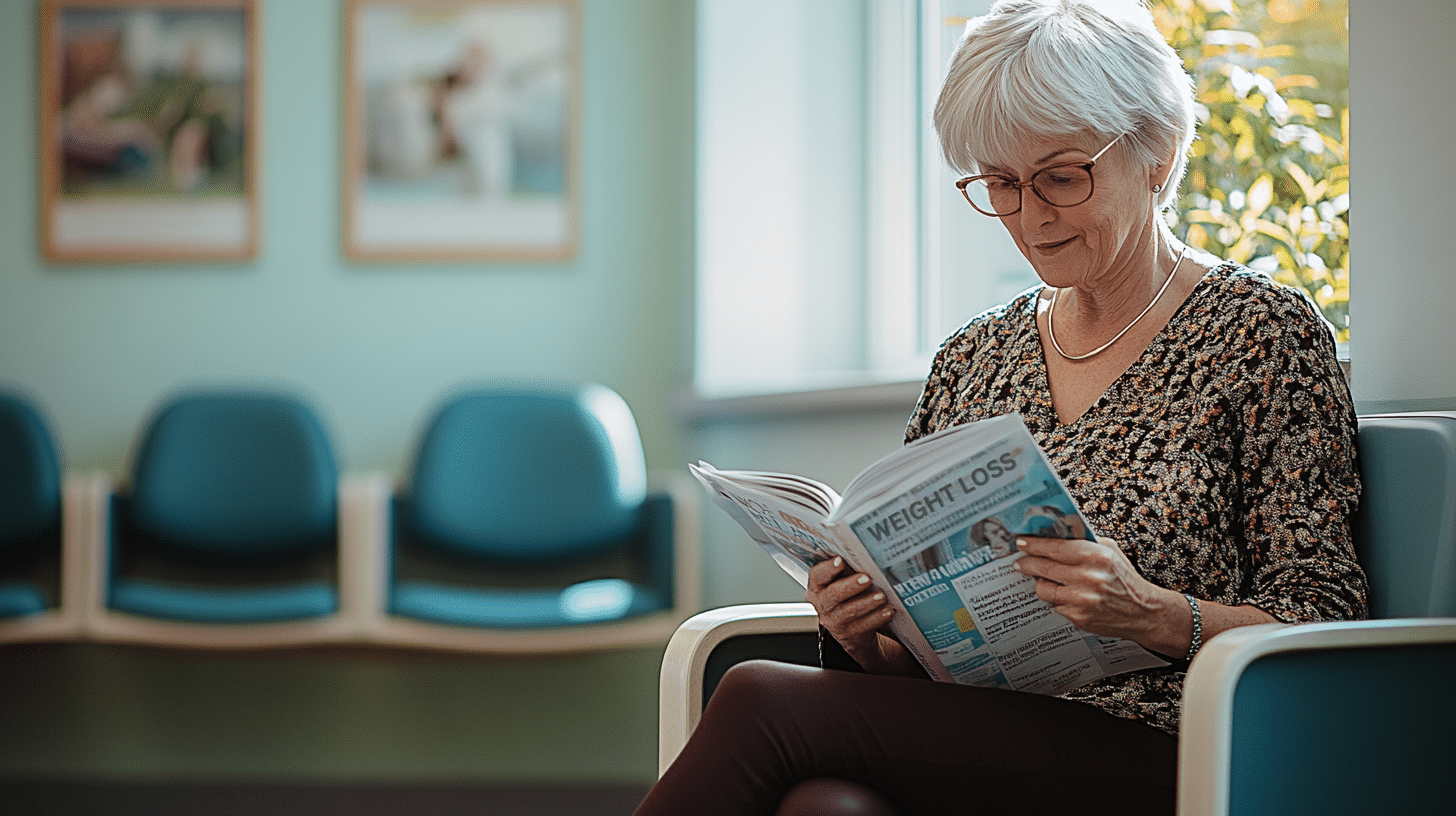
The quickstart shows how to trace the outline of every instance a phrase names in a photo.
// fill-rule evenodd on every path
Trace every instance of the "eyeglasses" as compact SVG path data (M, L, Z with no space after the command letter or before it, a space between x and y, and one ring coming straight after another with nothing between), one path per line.
M1121 134L1089 160L1053 165L1039 170L1025 183L1014 178L997 174L988 174L965 177L957 181L955 186L976 210L988 216L999 217L1014 215L1022 209L1022 191L1028 187L1047 204L1061 208L1076 206L1091 198L1094 187L1092 169L1098 159L1120 139Z

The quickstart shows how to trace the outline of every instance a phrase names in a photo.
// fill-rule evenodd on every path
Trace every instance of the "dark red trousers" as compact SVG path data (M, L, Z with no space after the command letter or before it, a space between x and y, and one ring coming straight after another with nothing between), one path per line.
M637 815L773 816L788 792L808 780L843 780L879 793L899 814L1064 814L1169 815L1175 812L1177 738L1150 726L1108 714L1090 705L1033 694L796 666L766 661L749 661L730 670L719 685L686 747L638 808Z

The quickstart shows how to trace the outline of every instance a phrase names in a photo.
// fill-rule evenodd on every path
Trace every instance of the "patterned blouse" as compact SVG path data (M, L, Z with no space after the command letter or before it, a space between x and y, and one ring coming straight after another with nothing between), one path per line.
M1252 604L1284 623L1365 617L1368 583L1355 560L1349 523L1361 490L1355 460L1356 417L1327 325L1304 296L1246 268L1226 264L1209 272L1141 356L1083 416L1064 426L1053 409L1036 318L1036 288L973 319L944 342L907 430L907 441L943 428L1014 411L1020 413L1098 534L1116 539L1140 573L1157 585L1228 605ZM1186 663L1107 678L1065 695L1176 734Z

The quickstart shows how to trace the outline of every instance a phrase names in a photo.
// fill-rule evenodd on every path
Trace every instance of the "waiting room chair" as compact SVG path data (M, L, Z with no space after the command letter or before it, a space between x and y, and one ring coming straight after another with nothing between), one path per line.
M1456 618L1405 619L1283 626L1274 624L1241 628L1213 638L1194 659L1185 684L1179 765L1179 816L1343 816L1450 812L1454 806L1445 775L1456 765L1456 742L1450 733L1456 722L1456 695L1451 694L1451 678L1456 675Z
M64 639L80 635L80 592L84 543L80 528L82 515L78 498L83 489L77 478L65 476L53 434L33 399L17 391L6 389L0 392L0 642L47 639Z
M357 620L341 599L340 584L350 576L348 551L340 546L339 471L330 440L314 410L297 396L258 390L200 390L171 397L148 423L136 452L130 483L119 492L107 484L97 490L93 505L95 561L91 568L86 630L97 639L198 647L259 647L342 640L357 634Z
M1357 443L1365 491L1354 523L1358 557L1371 583L1371 617L1378 619L1413 617L1456 617L1456 413L1413 413L1362 416Z
M1372 610L1377 617L1399 614L1404 619L1241 628L1209 640L1191 665L1187 680L1180 743L1179 816L1319 813L1323 816L1396 812L1443 812L1451 800L1441 770L1456 766L1456 741L1448 735L1456 716L1449 682L1456 665L1456 499L1456 414L1400 414L1362 417L1357 441L1364 491L1355 524L1356 546L1372 581ZM817 666L817 618L807 602L732 606L706 611L687 620L667 645L660 677L659 772L665 771L695 728L703 708L724 673L734 664L757 657Z
M509 381L469 389L447 398L430 417L412 463L408 484L398 491L376 480L375 544L363 549L380 554L373 571L380 613L368 626L370 640L400 645L497 652L558 652L665 642L679 623L697 609L699 586L694 491L683 479L649 488L642 445L631 409L617 393L599 384Z

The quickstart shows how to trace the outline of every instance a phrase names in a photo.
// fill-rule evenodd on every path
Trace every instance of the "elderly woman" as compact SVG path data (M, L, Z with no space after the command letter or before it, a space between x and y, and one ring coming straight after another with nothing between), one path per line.
M1023 537L1019 569L1036 579L1038 594L1072 622L1097 635L1128 638L1169 659L1171 665L1098 680L1061 698L929 682L902 646L882 632L893 611L881 589L835 560L818 563L810 572L808 597L818 611L826 655L841 647L864 675L755 662L728 673L686 748L638 813L1173 813L1180 697L1187 663L1205 640L1238 625L1362 617L1366 610L1367 581L1354 559L1349 522L1360 492L1354 457L1355 417L1328 328L1307 298L1258 274L1180 245L1163 219L1183 171L1195 121L1190 80L1144 8L1133 0L1005 0L967 26L935 109L935 130L974 216L999 218L1044 284L974 318L942 345L906 436L1018 411L1098 532L1098 541Z

